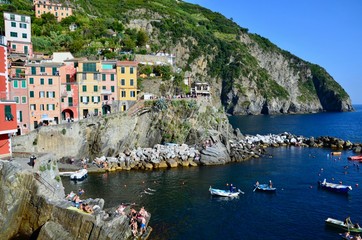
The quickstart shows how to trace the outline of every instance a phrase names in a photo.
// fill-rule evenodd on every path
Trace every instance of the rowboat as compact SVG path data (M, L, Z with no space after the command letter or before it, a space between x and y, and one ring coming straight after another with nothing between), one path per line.
M325 178L323 182L320 182L319 180L319 186L326 189L334 192L343 193L348 193L348 191L352 190L352 187L350 186L340 184L330 183L326 182L326 180Z
M257 184L259 185L254 185L255 189L254 187L254 191L256 190L260 191L269 192L275 192L276 190L276 188L274 187L270 187L270 185L268 184Z
M362 160L362 156L349 156L348 159L351 160L358 161Z
M343 153L339 152L331 152L331 155L335 156L339 156Z
M71 180L80 181L84 180L87 176L87 171L86 169L83 169L79 170L70 175L70 178Z
M242 192L239 188L236 192L232 192L228 190L215 189L210 186L209 190L211 194L211 195L215 196L230 197L235 197L239 196L240 193L244 194L244 192Z
M348 233L348 235L345 233L339 233L339 235L340 235L342 239L349 240L355 239L354 238L354 236L353 235L349 235Z
M331 218L327 218L325 221L326 224L330 226L345 230L346 231L358 233L360 233L362 232L362 228L357 225L353 224L349 218L348 217L344 223L343 221Z

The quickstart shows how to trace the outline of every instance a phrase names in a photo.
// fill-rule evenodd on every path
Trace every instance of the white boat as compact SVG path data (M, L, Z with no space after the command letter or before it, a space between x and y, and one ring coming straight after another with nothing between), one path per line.
M243 192L239 189L235 192L230 192L229 190L225 190L215 189L210 186L209 190L211 194L211 195L215 196L230 197L235 197L239 196L240 193L244 194L244 192Z
M70 175L70 179L73 180L80 181L84 180L87 176L87 171L86 169L83 169L79 170Z

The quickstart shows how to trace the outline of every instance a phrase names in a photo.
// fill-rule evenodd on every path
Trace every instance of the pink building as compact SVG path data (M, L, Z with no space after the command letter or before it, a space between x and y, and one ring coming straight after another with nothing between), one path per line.
M62 121L71 121L69 120L78 121L79 119L79 89L78 84L76 80L76 68L75 66L76 62L72 60L65 60L64 74L61 75L61 105Z
M40 126L55 124L59 124L61 117L61 101L60 92L61 81L60 76L65 74L65 65L62 63L47 62L45 63L30 63L26 65L28 74L26 77L28 80L29 103L30 113L30 129L32 130Z
M101 64L101 79L100 83L101 91L102 113L103 114L105 114L117 111L118 107L113 105L118 103L117 102L118 91L117 84L117 61L115 60L113 61L102 61Z

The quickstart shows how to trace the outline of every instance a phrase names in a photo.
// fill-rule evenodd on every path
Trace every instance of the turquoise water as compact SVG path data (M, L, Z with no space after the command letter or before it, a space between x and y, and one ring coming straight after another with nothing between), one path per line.
M91 175L83 183L75 184L67 179L62 179L67 192L83 187L86 191L85 197L103 197L106 201L106 208L125 202L136 202L139 207L143 206L153 214L150 223L154 230L150 239L314 239L339 239L338 230L326 227L324 221L328 217L343 219L347 216L351 216L352 221L362 222L362 191L355 183L362 185L361 171L347 159L351 152L345 150L340 158L329 158L330 149L323 149L291 147L287 148L268 149L268 153L272 154L273 158L265 157L241 163L236 163L219 166L186 168L152 171L134 171ZM238 124L243 133L278 133L286 131L306 136L328 135L356 141L361 141L361 129L362 108L358 105L354 113L344 113L280 116L248 116L231 120L234 126ZM216 188L223 188L231 182L246 193L235 199L211 197L208 191L210 185ZM351 185L354 189L347 195L334 194L317 188L317 181L324 179ZM261 183L267 182L271 179L277 189L276 194L267 194L253 191L253 185L257 180ZM150 188L156 191L147 190L148 194L143 191Z

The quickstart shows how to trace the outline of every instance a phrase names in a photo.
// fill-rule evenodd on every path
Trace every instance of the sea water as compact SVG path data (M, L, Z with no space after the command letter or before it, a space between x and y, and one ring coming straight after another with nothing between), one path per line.
M268 148L269 155L241 163L233 163L224 165L156 170L152 171L127 171L99 174L91 174L84 182L74 183L63 177L63 182L66 192L82 188L86 191L85 198L105 198L105 208L116 206L122 203L137 203L136 208L143 206L152 214L150 225L154 229L149 239L340 239L338 235L340 230L327 227L324 221L329 217L342 220L348 216L355 222L362 222L362 172L356 163L347 160L348 156L355 153L343 150L341 156L334 157L330 155L331 149L292 147ZM362 118L362 106L354 106L357 111L349 113L327 113L306 115L230 117L231 123L245 134L263 134L287 132L305 136L333 136L354 142L362 142L361 122ZM230 182L246 193L234 199L209 196L208 187L225 189ZM341 182L354 188L349 194L335 194L319 188L317 183L325 178L331 182ZM273 180L273 186L277 188L276 194L254 192L253 184L257 181L266 184L269 180Z

